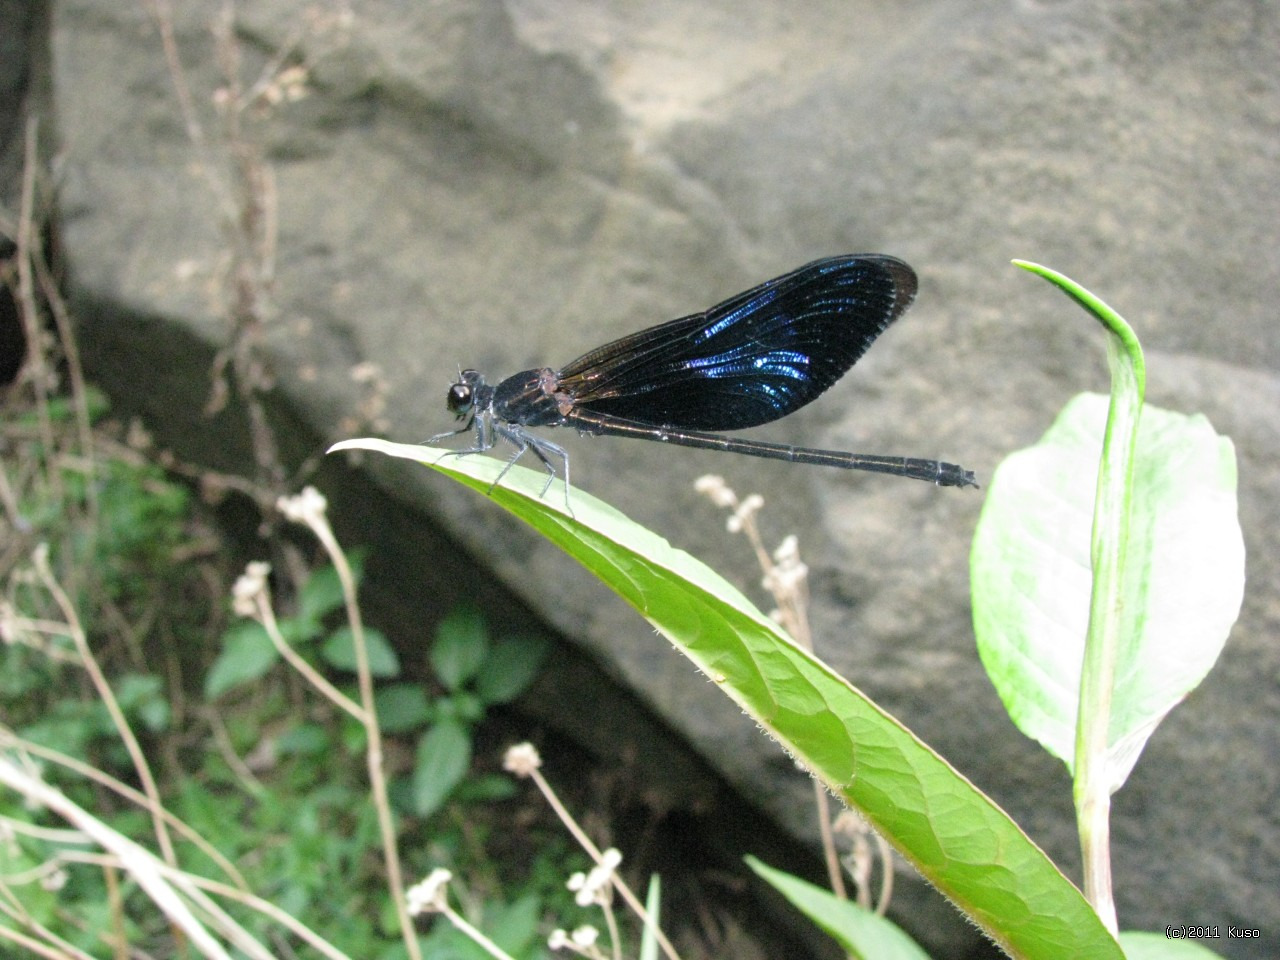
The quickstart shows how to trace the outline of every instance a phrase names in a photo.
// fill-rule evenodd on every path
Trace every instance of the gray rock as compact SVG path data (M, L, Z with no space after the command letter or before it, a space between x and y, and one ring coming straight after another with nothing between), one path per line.
M1280 336L1276 335L1280 14L1272 4L1133 2L709 4L557 4L539 0L362 6L321 24L303 3L246 4L237 27L247 77L283 42L300 34L309 69L307 97L245 122L271 161L280 228L266 340L299 456L317 438L338 439L362 395L349 370L371 360L384 372L391 435L412 442L449 427L443 395L459 363L501 375L538 364L560 365L605 340L693 310L818 255L874 249L907 258L923 278L917 305L821 402L755 435L807 445L946 458L988 476L1003 455L1038 438L1070 395L1106 386L1103 343L1085 314L1007 261L1028 257L1067 272L1124 312L1148 348L1150 401L1207 417L1237 442L1249 575L1244 612L1217 670L1159 731L1114 807L1114 855L1122 926L1157 930L1176 922L1261 927L1264 939L1210 944L1227 957L1260 958L1280 951L1280 828L1275 813L1280 771L1280 575L1275 554ZM574 480L755 590L753 563L691 489L694 477L712 470L766 497L765 530L797 533L813 575L813 618L819 653L904 721L1012 813L1068 872L1079 869L1066 773L1009 724L976 659L967 604L967 550L981 494L621 441L555 437L574 451ZM185 455L223 469L249 469L247 448L226 417L202 418L209 355L226 337L217 297L225 258L216 202L196 169L155 34L140 5L69 0L59 6L55 53L63 138L66 235L91 369ZM745 796L798 836L812 836L807 787L777 750L621 603L488 503L435 477L371 459L359 468L392 495L408 526L428 517L543 618L574 637ZM208 96L220 82L204 20L209 8L184 4L177 33L218 171L227 169ZM364 530L377 551L403 551L399 521ZM906 883L903 913L934 910ZM406 596L423 589L401 571Z

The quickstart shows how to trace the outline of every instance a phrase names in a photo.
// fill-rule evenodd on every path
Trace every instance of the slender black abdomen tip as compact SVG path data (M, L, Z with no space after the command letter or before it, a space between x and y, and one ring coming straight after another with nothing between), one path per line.
M971 486L976 489L981 489L977 482L973 471L966 470L957 465L951 464L942 464L936 483L942 486L952 486L962 488Z

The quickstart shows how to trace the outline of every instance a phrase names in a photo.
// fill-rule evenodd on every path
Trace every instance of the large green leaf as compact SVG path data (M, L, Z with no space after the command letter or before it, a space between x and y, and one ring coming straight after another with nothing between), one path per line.
M1108 742L1108 778L1112 791L1122 784L1159 721L1203 679L1218 657L1241 605L1244 571L1243 537L1237 520L1235 459L1231 441L1216 434L1204 417L1188 417L1146 405L1139 427L1120 633ZM1074 398L1038 444L1008 457L993 474L971 552L974 618L980 656L1017 726L1071 767L1074 759L1079 680L1090 606L1090 538L1099 459L1108 402L1106 397L1088 394Z
M880 708L813 655L796 647L732 585L689 555L579 489L571 493L573 513L566 512L558 490L541 499L545 474L514 467L497 487L491 487L504 464L487 457L443 458L441 450L368 439L347 441L332 448L371 450L424 463L489 496L570 554L625 599L817 777L848 804L858 809L917 869L1014 957L1056 960L1065 956L1120 960L1120 949L1079 892L994 803Z

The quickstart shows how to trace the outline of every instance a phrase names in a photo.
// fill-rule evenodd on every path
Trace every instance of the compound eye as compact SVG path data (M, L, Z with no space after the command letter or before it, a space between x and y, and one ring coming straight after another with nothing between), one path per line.
M466 416L471 410L473 403L473 392L471 386L466 383L455 383L450 387L446 401L448 410L460 419Z

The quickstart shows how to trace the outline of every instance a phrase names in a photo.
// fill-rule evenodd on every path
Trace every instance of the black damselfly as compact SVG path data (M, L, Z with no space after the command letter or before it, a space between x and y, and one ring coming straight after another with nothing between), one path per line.
M533 427L571 426L586 434L631 437L787 461L885 473L951 486L977 486L973 474L957 465L933 460L831 451L720 436L718 432L756 426L784 417L820 396L856 362L878 335L910 306L918 287L915 273L905 262L883 254L840 256L817 260L733 297L708 310L646 329L595 349L557 371L546 366L517 373L492 386L476 370L463 370L446 397L448 409L466 423L458 430L433 437L429 442L474 430L474 446L450 453L464 455L488 451L502 437L517 448L495 485L526 450L532 450L548 471L545 493L556 475L550 456L561 459L568 494L569 456L564 448L529 431Z

